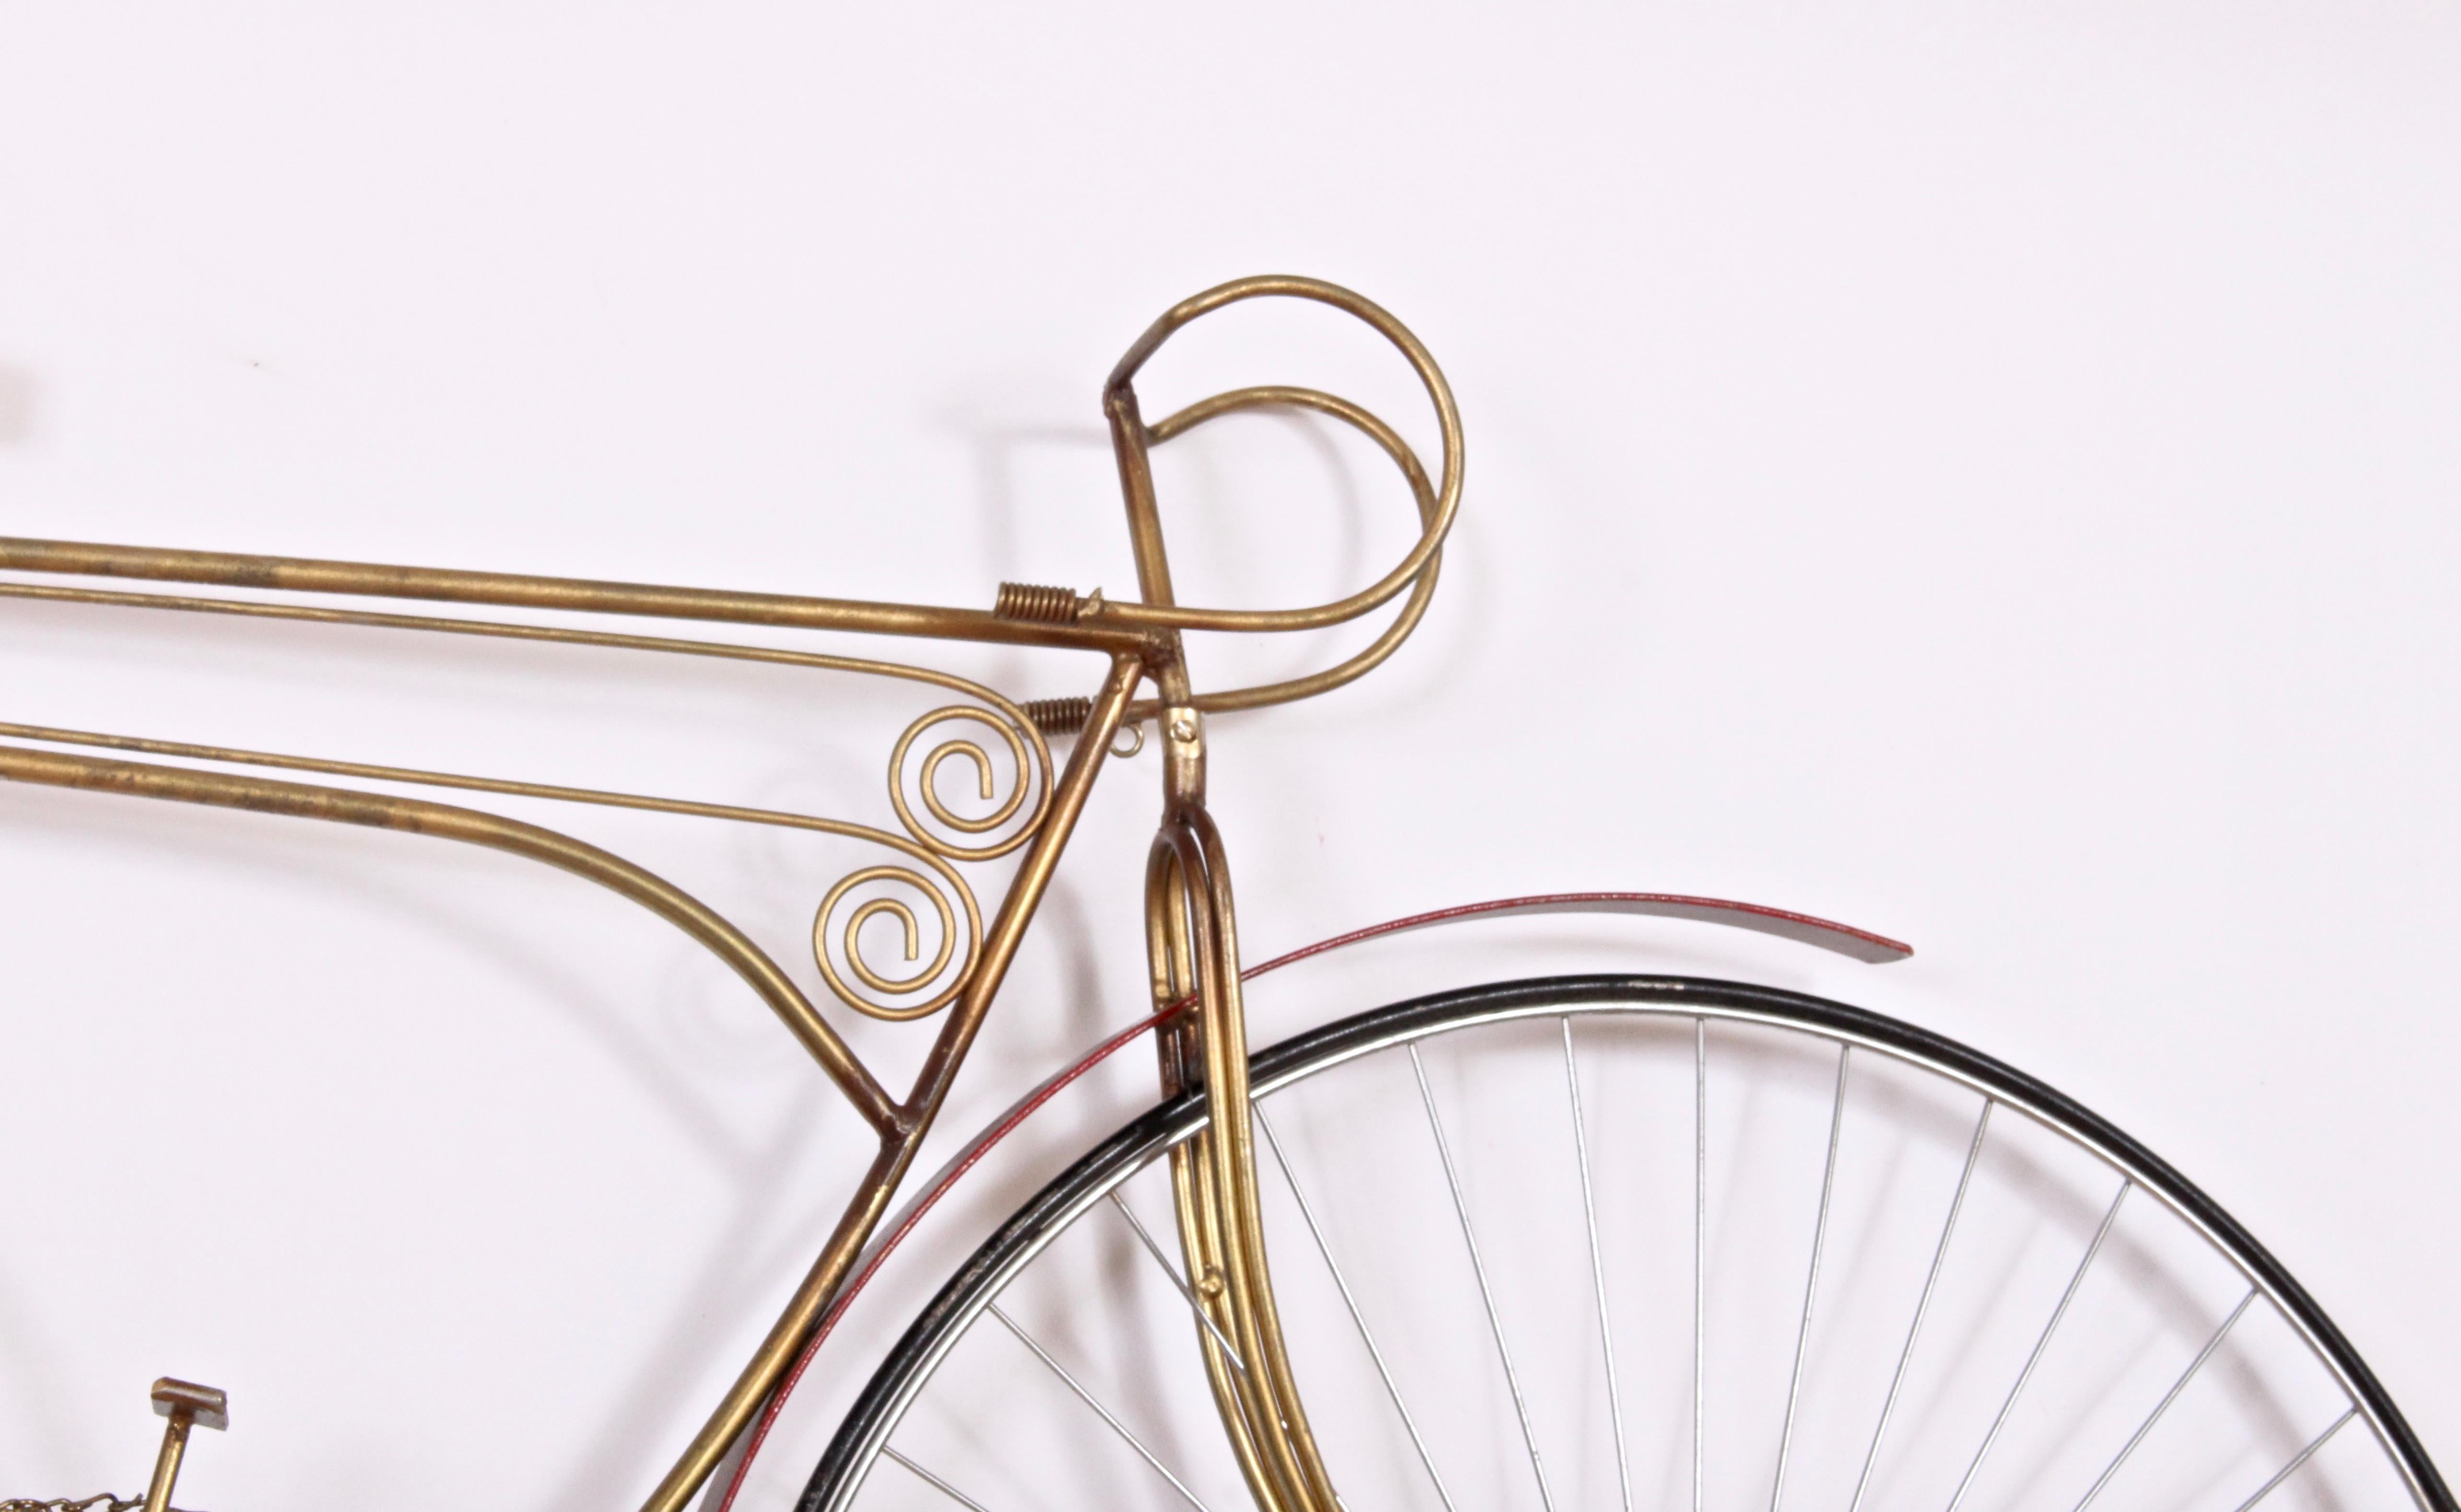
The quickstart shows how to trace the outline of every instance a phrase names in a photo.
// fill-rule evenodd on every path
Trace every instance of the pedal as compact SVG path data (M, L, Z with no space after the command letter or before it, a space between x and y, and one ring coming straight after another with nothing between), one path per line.
M226 1394L217 1389L166 1377L156 1380L151 1395L155 1412L168 1420L151 1482L143 1500L126 1500L107 1492L81 1499L61 1498L45 1501L20 1497L0 1501L0 1512L170 1512L170 1498L191 1429L197 1425L224 1431L228 1424Z
M199 1426L219 1431L228 1429L227 1396L222 1390L163 1376L155 1382L150 1395L156 1413L167 1419L161 1446L142 1505L142 1512L169 1512L171 1496L192 1427Z

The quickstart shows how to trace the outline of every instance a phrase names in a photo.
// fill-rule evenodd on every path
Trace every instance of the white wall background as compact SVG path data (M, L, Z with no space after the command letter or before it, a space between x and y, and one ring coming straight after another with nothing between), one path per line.
M2306 1281L2448 1463L2461 1454L2451 918L2461 898L2454 568L2461 560L2461 21L2428 6L1952 6L1608 11L994 9L18 6L0 29L0 516L10 533L985 604L996 579L1131 584L1094 395L1115 352L1164 305L1229 275L1289 268L1351 283L1413 323L1453 375L1469 426L1470 497L1427 628L1385 675L1318 706L1218 725L1215 780L1255 955L1392 914L1510 891L1618 885L1744 896L1911 938L1917 959L1878 971L1683 925L1558 927L1383 955L1263 997L1270 1035L1429 983L1561 960L1759 976L1909 1017L2014 1060L2110 1116L2207 1185ZM758 1006L678 938L567 879L410 840L50 792L0 791L9 1152L0 1162L0 1494L64 1495L142 1483L156 1373L228 1386L237 1426L194 1454L189 1506L629 1505L654 1479L815 1246L860 1141ZM814 686L781 674L0 604L1 717L885 816L875 774L896 717L831 720ZM1408 539L1399 497L1305 426L1228 426L1169 466L1185 595L1290 604L1365 581ZM968 1126L1139 1006L1135 886L1156 780L1151 756L1113 777L951 1119ZM554 816L736 909L783 956L844 854L664 820ZM1327 322L1269 312L1157 365L1149 413L1230 381L1322 377L1412 420L1406 386ZM1010 1191L1140 1094L1141 1062L1058 1117ZM1078 690L1081 663L956 655L1029 695ZM1213 681L1329 651L1204 650ZM826 1416L795 1419L774 1483L800 1480ZM916 1035L861 1036L902 1064Z

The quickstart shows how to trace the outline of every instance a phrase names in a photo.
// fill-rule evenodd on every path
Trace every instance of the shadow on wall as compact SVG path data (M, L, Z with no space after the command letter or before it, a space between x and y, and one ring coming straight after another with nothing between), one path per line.
M33 431L38 386L32 374L23 369L0 362L0 445L21 444L31 438Z

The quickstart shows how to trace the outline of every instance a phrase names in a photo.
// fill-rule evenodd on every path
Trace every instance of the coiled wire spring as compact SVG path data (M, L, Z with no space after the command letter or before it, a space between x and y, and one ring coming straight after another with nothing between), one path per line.
M1027 718L1046 736L1059 736L1077 734L1089 723L1092 715L1092 700L1083 696L1031 699L1020 706Z
M1080 596L1071 588L1009 582L1002 582L997 588L994 610L995 617L1008 620L1053 624L1071 624L1078 618Z

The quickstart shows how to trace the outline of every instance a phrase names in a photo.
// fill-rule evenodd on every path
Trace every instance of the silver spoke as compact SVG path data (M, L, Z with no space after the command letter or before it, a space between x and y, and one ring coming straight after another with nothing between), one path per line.
M1203 1502L1112 1414L1038 1343L1002 1310L995 1303L987 1304L987 1310L1034 1353L1062 1382L1181 1495L1198 1512L1210 1512Z
M1581 1098L1571 1017L1560 1018L1575 1149L1594 1280L1599 1333L1616 1449L1621 1504L1625 1512L1632 1512L1633 1502L1603 1267L1587 1149Z
M2252 1287L2205 1344L2148 1417L2143 1421L2072 1512L2086 1512L2210 1358L2215 1353L2258 1294Z
M1770 1501L1771 1512L1778 1512L1787 1470L1805 1362L1832 1197L1842 1126L1842 1117L1851 1044L1840 1044L1824 1175L1792 1370Z
M1847 1512L1859 1512L1931 1304L1983 1144L1992 1115L1998 1104L1996 1098L1986 1097L1943 1229L1902 1352L1851 1502Z
M883 1445L882 1454L973 1512L987 1512L986 1508L947 1481L902 1454L891 1446Z
M1482 1512L1525 1497L1527 1512L2001 1512L2011 1498L2084 1512L2188 1495L2229 1512L2295 1512L2315 1499L2392 1497L2377 1471L2399 1470L2428 1512L2433 1474L2347 1382L2365 1379L2326 1328L2267 1290L2261 1258L2126 1142L2027 1082L1912 1032L1748 987L1604 978L1475 990L1366 1014L1274 1054L1274 1086L1252 1121L1284 1215L1300 1221L1364 1352L1338 1368L1354 1421L1348 1504L1359 1512ZM866 1390L855 1451L833 1450L812 1480L819 1506L845 1509L904 1498L929 1512L1002 1512L1019 1487L1195 1512L1239 1512L1248 1500L1195 1356L1242 1391L1260 1366L1215 1294L1210 1257L1170 1211L1165 1161L1206 1122L1202 1099L1167 1106L1089 1152L985 1242ZM973 1357L952 1347L976 1318L1017 1336ZM1425 1226L1450 1206L1462 1250Z
M1265 1136L1266 1143L1292 1192L1303 1219L1388 1394L1446 1512L1457 1512L1418 1427L1403 1400L1338 1265L1335 1261L1313 1208L1297 1181L1259 1100L1251 1102L1252 1119Z
M2134 1186L2133 1178L2126 1178L2049 1319L1949 1503L1946 1512L1957 1512L2036 1369L2114 1225L2122 1206Z
M1145 1250L1155 1261L1189 1306L1197 1318L1224 1351L1230 1363L1244 1375L1246 1371L1234 1346L1207 1311L1198 1296L1121 1197L1116 1187L1108 1194L1108 1199L1125 1220Z
M2235 1512L2248 1512L2298 1470L2359 1413L2354 1404L2303 1448L2261 1487L2236 1508Z
M1407 1049L1466 1244L1518 1417L1544 1507L1552 1512L1553 1505L1525 1398L1514 1369L1445 1136L1415 1041Z

